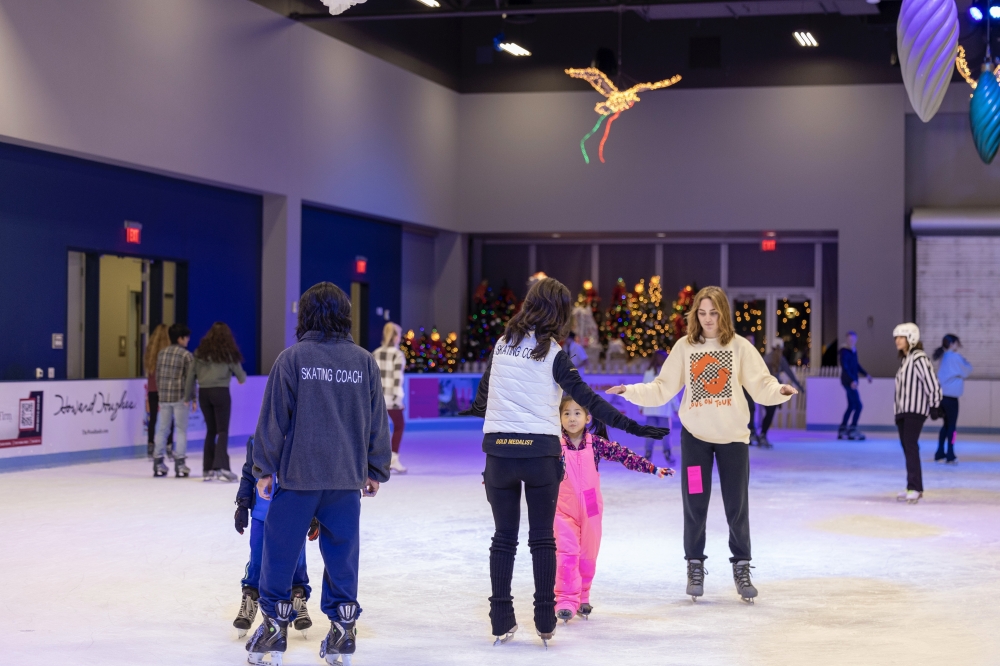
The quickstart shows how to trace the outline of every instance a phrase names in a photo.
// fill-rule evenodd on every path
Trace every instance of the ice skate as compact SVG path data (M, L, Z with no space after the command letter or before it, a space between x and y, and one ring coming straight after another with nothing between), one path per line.
M957 465L958 463L957 457L952 457L954 458L946 459L945 461L946 465Z
M166 476L168 472L168 468L164 463L162 458L155 458L153 466L153 477L161 477Z
M295 629L302 632L305 639L306 637L306 630L310 628L313 624L308 611L305 594L305 589L300 586L295 586L292 591L292 597L293 607L297 614L293 624Z
M404 474L407 472L407 468L401 464L398 453L394 452L391 455L390 467L390 471L400 474Z
M688 560L688 565L687 574L688 580L686 592L691 597L692 601L697 601L698 597L703 596L704 577L707 573L703 560Z
M733 574L735 586L743 601L753 604L758 592L751 582L751 574L750 569L754 567L750 565L748 560L741 560L733 564Z
M762 448L768 449L772 449L774 447L769 440L766 435L761 435L758 439L758 446Z
M838 429L837 439L840 440L846 439L848 436L848 429L844 426L840 426Z
M257 589L246 587L243 590L243 597L240 610L236 619L234 620L233 625L238 631L238 638L244 638L254 621L258 610L258 603L259 595Z
M675 464L675 459L672 454L671 450L669 448L665 448L664 453L665 460L668 466Z
M287 648L287 629L292 608L292 602L283 600L275 603L276 618L272 618L262 612L262 622L246 645L248 653L248 663L255 665L266 664L273 666L281 666L284 652ZM264 661L266 657L269 661Z
M215 473L216 479L221 481L228 482L234 482L238 480L238 478L236 474L229 470L216 470Z
M343 603L338 606L338 620L332 621L330 630L321 644L319 654L321 658L325 658L327 664L333 665L350 666L352 656L356 649L356 622L360 609L357 603Z
M914 490L908 490L899 493L897 496L897 501L904 501L910 504L916 504L922 497L922 492Z
M561 620L566 624L574 615L573 611L566 609L560 609L556 614L557 620Z
M208 470L203 473L203 482L211 482L217 480L217 475L215 470Z
M175 476L178 478L185 478L189 476L191 471L189 467L185 464L185 458L181 457L174 459L175 467Z
M554 635L555 631L555 627L549 632L542 632L536 629L536 633L541 639L546 650L548 646L548 641L552 639Z
M514 624L505 634L501 635L496 635L493 645L496 646L509 642L513 637L518 628L518 624Z
M752 446L758 446L759 444L759 438L757 434L755 433L751 433L749 439L749 445Z
M577 611L577 615L582 617L585 619L589 619L589 616L594 608L588 603L582 603Z
M862 441L866 440L866 436L856 427L852 427L847 434L847 439L852 440Z

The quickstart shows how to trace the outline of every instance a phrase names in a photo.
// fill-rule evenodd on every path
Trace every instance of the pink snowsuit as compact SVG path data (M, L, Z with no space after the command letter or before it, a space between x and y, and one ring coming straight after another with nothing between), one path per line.
M566 435L562 439L562 449L565 466L565 475L560 487L554 524L557 550L556 601L555 612L566 609L576 613L581 604L590 604L590 591L595 572L602 531L603 499L601 494L597 457L621 462L629 469L651 473L657 472L656 466L621 445L587 433L576 450Z

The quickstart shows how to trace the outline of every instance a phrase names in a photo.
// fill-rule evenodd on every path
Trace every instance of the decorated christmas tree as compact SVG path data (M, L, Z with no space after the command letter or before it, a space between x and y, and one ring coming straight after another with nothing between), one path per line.
M489 356L497 340L502 336L507 323L517 310L517 299L513 292L504 285L497 294L484 280L474 292L466 329L465 349L462 359L467 362L485 361Z
M457 334L453 332L443 338L435 327L429 334L422 327L418 335L412 329L406 332L401 346L407 361L406 372L455 372L458 364L459 350L457 342L458 338Z
M669 313L663 310L661 283L659 276L652 276L647 284L641 279L632 293L628 295L628 304L631 317L631 324L625 332L624 342L626 351L630 358L649 356L659 350L669 350L672 340L669 324Z
M600 325L601 342L606 346L614 339L619 339L626 343L625 339L627 330L631 329L631 316L628 301L628 293L623 279L619 277L616 283L609 306Z
M687 334L686 314L692 305L694 296L697 289L697 285L687 285L681 289L678 293L677 299L673 301L669 318L669 323L670 345L672 346L676 341Z

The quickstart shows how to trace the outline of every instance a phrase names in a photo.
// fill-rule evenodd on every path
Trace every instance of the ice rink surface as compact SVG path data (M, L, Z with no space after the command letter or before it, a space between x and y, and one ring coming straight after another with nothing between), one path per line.
M995 438L960 435L958 467L933 464L932 425L922 444L926 493L920 505L899 504L894 497L906 484L899 442L887 434L861 442L836 442L832 434L776 431L774 450L751 450L751 523L758 602L750 607L739 600L732 583L725 521L716 479L709 525L706 594L696 605L686 596L679 478L660 481L605 461L601 466L605 502L604 537L593 591L591 620L560 625L546 652L531 626L531 572L525 515L514 581L515 604L521 628L511 644L492 648L488 615L488 547L493 525L480 478L484 460L477 431L407 432L402 458L411 471L386 483L377 497L363 501L358 665L620 664L917 665L1000 664L1000 445ZM4 663L20 666L168 664L190 666L246 663L244 648L231 624L240 604L240 583L249 542L233 530L235 484L151 477L146 459L0 474L0 609ZM319 613L318 590L323 568L316 544L308 545L309 570L318 595L309 605L316 623L306 639L292 630L285 664L321 664L317 647L329 624ZM232 449L234 465L243 460L242 449ZM188 460L199 471L200 455Z

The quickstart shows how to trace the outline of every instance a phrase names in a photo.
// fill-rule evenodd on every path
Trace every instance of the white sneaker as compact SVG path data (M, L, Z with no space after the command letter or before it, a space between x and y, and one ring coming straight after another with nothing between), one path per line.
M400 474L404 474L407 472L407 468L402 465L399 459L399 454L394 452L391 454L390 469L391 471L396 472Z
M908 491L900 492L897 496L897 501L905 501L909 503L914 504L918 502L922 497L922 492L914 490L906 490Z

